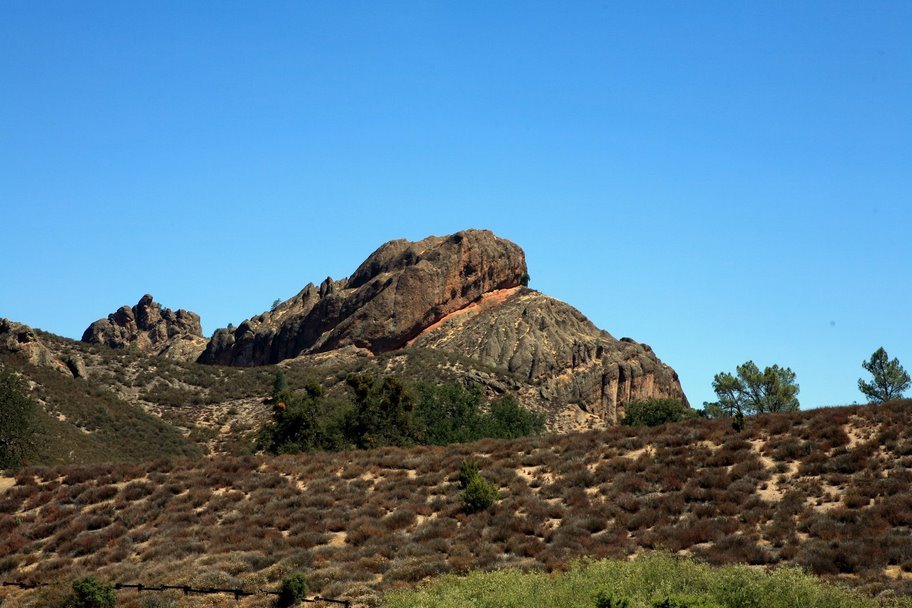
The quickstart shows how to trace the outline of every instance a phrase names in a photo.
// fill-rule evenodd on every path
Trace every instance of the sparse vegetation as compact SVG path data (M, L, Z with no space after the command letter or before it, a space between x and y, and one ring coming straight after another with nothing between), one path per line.
M385 448L263 457L249 456L128 464L20 468L13 486L0 493L0 576L25 582L70 579L89 571L106 580L220 586L277 586L289 572L306 571L312 594L376 602L380 593L442 574L513 567L551 572L564 570L575 557L624 558L661 548L690 555L709 564L747 563L762 567L792 565L829 579L858 585L863 593L912 593L912 408L907 400L876 406L861 406L755 416L741 434L732 434L729 420L692 420L655 427L616 427L606 430L505 440L487 439L444 447ZM468 514L461 496L459 468L470 457L501 496L495 507ZM693 596L689 589L661 589L645 598L600 584L591 586L576 605L591 606L598 590L631 599L631 608L652 608L652 601Z

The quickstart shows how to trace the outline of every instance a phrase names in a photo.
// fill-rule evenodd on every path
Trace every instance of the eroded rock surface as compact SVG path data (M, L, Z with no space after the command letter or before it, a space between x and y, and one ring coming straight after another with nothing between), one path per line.
M196 360L205 348L208 341L203 337L199 314L181 309L175 311L163 307L153 300L153 296L145 294L134 307L124 306L105 318L94 322L87 328L82 337L83 342L103 345L120 349L133 347L142 352L188 361Z
M653 398L675 398L687 401L675 371L660 361L650 347L627 338L617 339L607 332L598 328L576 309L560 301L530 289L521 288L481 300L473 309L455 314L417 338L413 343L416 347L446 350L475 358L486 365L505 369L525 385L522 392L542 403L575 403L582 411L598 420L614 423L623 415L623 405L629 401Z
M490 292L519 286L526 272L525 255L518 246L487 231L468 230L446 237L432 237L416 242L401 240L388 242L370 255L349 278L336 281L328 278L318 287L310 283L298 294L270 311L243 322L237 328L217 330L200 359L201 362L244 366L274 363L289 358L351 346L377 353L401 348L427 328L450 314L463 308Z
M89 376L82 358L75 355L62 355L48 348L33 329L26 325L13 322L7 319L0 319L0 348L22 357L32 365L51 368L63 374L85 379Z

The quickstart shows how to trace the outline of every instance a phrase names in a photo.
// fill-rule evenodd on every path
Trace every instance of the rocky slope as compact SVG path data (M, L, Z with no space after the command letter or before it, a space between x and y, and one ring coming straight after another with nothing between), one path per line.
M187 361L195 360L203 350L207 342L203 336L199 315L183 309L173 311L155 302L152 295L145 294L133 308L125 305L104 319L97 320L88 327L82 337L82 341L91 344L102 344L115 349L133 347L146 353Z
M567 409L557 419L564 422L559 427L576 427L573 421L591 417L616 424L626 401L653 398L674 398L686 401L677 374L658 359L650 347L626 338L618 340L606 331L598 329L576 309L553 298L526 288L515 288L486 296L473 306L461 311L426 331L413 341L414 346L469 354L488 366L503 368L525 380L527 386L520 390L528 395L527 400L578 404L581 410Z

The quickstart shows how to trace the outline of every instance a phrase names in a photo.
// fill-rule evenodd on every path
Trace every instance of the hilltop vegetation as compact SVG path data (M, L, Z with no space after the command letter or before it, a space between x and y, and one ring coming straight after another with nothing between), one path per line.
M67 582L87 573L112 581L252 587L277 584L289 571L306 571L314 594L373 602L384 592L440 574L504 568L564 570L575 557L622 558L647 550L679 552L711 564L798 565L818 575L859 586L862 592L912 591L912 402L749 417L746 430L736 434L727 420L695 420L649 428L617 427L600 431L509 440L487 440L444 447L394 448L262 458L249 456L146 464L38 467L19 470L13 486L0 495L0 576L27 580ZM494 485L500 498L491 506L469 514L460 495L459 468L465 458L474 457L482 476ZM35 593L23 595L22 606L40 604Z

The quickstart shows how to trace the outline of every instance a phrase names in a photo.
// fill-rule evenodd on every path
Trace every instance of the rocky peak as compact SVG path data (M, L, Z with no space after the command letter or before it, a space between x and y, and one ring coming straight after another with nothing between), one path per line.
M199 315L183 309L175 311L160 306L150 294L145 294L134 307L123 306L106 318L97 320L88 327L81 338L84 343L103 344L112 348L127 348L133 346L143 352L186 360L195 360L205 346Z
M429 326L492 291L519 286L526 271L525 255L518 246L485 230L467 230L445 237L432 236L420 241L395 240L382 245L363 262L349 278L337 281L327 278L317 289L309 285L297 295L274 309L244 322L236 329L217 330L201 358L200 362L240 365L268 364L304 354L322 352L351 345L377 353L400 348Z
M0 350L4 350L22 357L32 365L51 368L66 375L84 379L88 377L85 365L81 357L73 354L62 354L52 351L31 327L0 318Z

